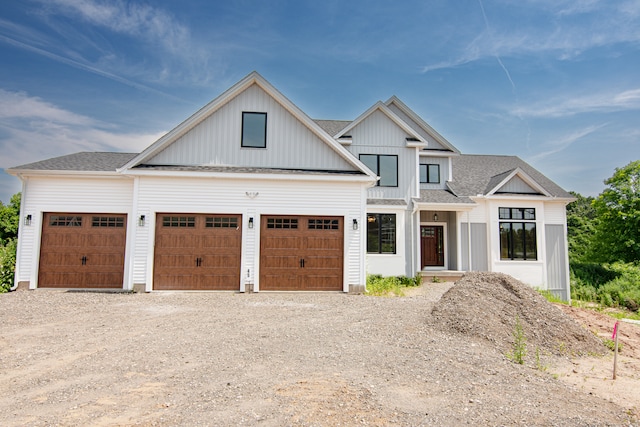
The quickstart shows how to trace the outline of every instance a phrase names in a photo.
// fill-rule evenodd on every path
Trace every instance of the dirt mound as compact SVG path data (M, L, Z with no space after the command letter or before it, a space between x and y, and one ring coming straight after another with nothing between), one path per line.
M471 338L489 341L505 351L512 349L516 321L518 317L525 335L528 351L531 355L537 348L542 352L564 355L604 354L606 350L601 341L591 332L585 329L549 302L535 290L510 276L499 273L488 273L468 273L443 295L432 311L430 322L444 330L466 335Z

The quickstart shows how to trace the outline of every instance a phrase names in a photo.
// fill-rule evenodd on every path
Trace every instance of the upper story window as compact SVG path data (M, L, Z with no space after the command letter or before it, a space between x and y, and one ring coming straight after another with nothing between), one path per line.
M420 183L440 183L440 164L420 164Z
M242 138L241 147L258 148L266 148L267 122L267 113L255 112L242 112Z
M398 187L398 156L396 155L360 154L359 159L370 169L378 175L379 179L377 185L387 187Z
M500 256L502 260L537 260L536 224L535 219L535 208L504 208L499 208L500 230Z

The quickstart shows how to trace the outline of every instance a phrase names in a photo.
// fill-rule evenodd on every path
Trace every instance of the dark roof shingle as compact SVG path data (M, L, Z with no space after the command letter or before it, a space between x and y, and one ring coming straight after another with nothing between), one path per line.
M491 190L514 169L519 168L549 193L552 197L573 198L570 194L534 168L516 156L478 155L462 155L452 158L453 180L448 185L457 196L475 196L479 194L485 194Z
M72 154L53 158L23 165L14 167L7 169L10 171L22 171L26 170L41 171L86 171L109 172L115 172L117 168L121 167L137 155L137 153L88 152L80 152Z

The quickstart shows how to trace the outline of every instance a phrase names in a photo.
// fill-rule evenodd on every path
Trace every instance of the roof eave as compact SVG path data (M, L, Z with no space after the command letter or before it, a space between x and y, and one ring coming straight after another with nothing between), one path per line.
M291 180L293 176L298 181L333 181L346 182L375 183L378 179L365 174L354 175L326 174L321 173L315 174L274 173L246 172L219 172L197 171L165 170L135 169L129 169L121 172L123 176L157 177L207 178L212 179L264 180Z

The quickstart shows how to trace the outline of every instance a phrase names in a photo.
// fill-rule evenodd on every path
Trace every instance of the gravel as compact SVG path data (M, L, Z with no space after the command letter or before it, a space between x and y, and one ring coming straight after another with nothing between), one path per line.
M451 328L443 314L432 314L433 307L446 303L459 285L434 282L408 298L388 298L332 293L263 293L255 294L171 292L144 294L71 293L56 291L19 291L0 296L0 409L0 426L94 425L99 426L198 426L257 425L264 426L425 425L454 426L464 425L591 426L637 425L620 406L566 385L551 373L528 365L517 365L505 358L504 338L489 340ZM474 305L457 297L462 309ZM546 358L568 357L550 352ZM565 346L573 345L574 337L568 336Z

